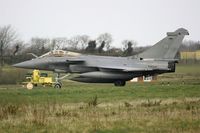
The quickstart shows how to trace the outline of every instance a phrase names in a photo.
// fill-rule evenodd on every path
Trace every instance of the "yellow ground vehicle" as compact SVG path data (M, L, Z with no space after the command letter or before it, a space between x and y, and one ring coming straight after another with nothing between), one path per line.
M41 85L46 86L52 86L54 83L51 76L50 78L47 73L40 73L40 71L38 70L33 70L33 71L32 73L28 73L26 76L26 80L28 81L24 82L27 86L27 89L32 89L34 85L35 86Z

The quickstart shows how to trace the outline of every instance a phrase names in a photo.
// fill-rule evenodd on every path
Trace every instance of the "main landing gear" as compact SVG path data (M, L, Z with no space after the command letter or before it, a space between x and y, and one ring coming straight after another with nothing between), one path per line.
M126 81L120 80L118 80L114 82L114 85L117 86L125 86L126 85Z

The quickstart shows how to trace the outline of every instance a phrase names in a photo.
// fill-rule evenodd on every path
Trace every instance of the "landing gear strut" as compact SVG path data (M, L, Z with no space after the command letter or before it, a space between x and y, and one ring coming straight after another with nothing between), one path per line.
M114 82L114 85L117 86L125 86L126 85L126 81L120 80L118 80Z
M56 83L55 82L54 88L59 89L61 89L62 85L60 81L59 82L60 74L61 73L56 73L55 81Z

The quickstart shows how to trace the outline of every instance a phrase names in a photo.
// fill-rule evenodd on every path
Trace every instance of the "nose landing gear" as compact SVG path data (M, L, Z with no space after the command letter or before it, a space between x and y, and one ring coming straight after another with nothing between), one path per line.
M61 89L62 88L62 84L58 82L54 85L55 90L56 89Z
M60 78L60 73L56 73L55 82L54 88L59 89L63 88L62 87L62 85L61 80L71 75L69 74L67 74L61 77Z

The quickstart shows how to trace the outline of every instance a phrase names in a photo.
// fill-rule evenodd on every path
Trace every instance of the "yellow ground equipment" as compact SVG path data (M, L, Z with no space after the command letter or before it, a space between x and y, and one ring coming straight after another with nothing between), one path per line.
M26 76L26 78L27 82L23 82L27 85L27 89L32 89L34 85L35 86L41 85L46 86L52 86L54 83L51 76L50 78L47 73L40 73L40 71L38 70L33 70L33 71L32 73L28 73Z

